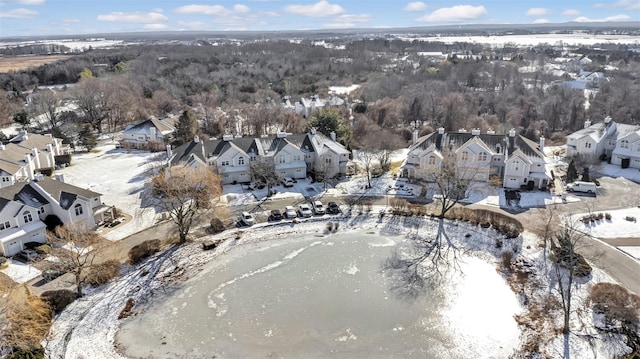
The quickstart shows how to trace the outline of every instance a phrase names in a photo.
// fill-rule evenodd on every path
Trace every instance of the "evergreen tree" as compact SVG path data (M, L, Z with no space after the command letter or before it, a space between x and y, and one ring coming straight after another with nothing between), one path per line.
M314 112L307 121L306 128L307 131L313 128L322 133L327 137L331 137L331 132L335 132L337 141L345 145L349 143L352 135L350 126L337 110L333 109L323 109Z
M89 126L90 125L84 125L80 132L78 133L78 137L79 143L89 151L96 147L97 143L97 139L93 132Z
M582 176L582 181L586 181L586 182L590 181L589 171L589 167L587 166L586 165L583 169Z
M184 110L179 118L174 135L174 144L178 146L190 141L194 138L197 132L197 121L195 116L192 112L188 110Z
M566 178L567 183L570 183L575 181L578 177L577 169L576 169L575 165L574 160L571 160L568 166Z

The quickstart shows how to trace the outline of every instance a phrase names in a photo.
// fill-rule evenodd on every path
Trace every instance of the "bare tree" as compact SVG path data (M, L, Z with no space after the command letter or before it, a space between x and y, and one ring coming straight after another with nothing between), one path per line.
M74 274L77 293L78 298L83 296L82 288L86 278L86 274L89 270L97 265L99 257L106 247L106 241L99 235L92 230L78 228L67 226L57 226L54 232L47 232L47 237L52 249L52 255L59 259L59 265L69 272Z
M61 106L61 99L59 95L50 90L43 90L38 92L30 106L32 114L35 116L41 115L45 118L50 130L55 131L58 127L58 119L57 108Z
M168 214L177 227L179 235L179 244L187 243L187 236L198 214L211 207L212 200L217 200L222 192L221 181L220 177L208 168L172 167L158 174L151 180L153 201L156 206Z
M268 195L271 195L271 186L275 184L280 180L280 176L275 172L275 168L272 160L264 158L256 158L250 161L250 174L252 181L256 182L263 183L267 186Z
M471 188L470 186L474 178L478 171L477 167L461 165L454 161L456 157L445 154L445 157L441 164L440 168L435 168L426 175L426 181L434 184L436 187L440 196L438 200L440 209L439 217L444 218L447 212L457 204L462 199L467 197Z
M79 108L83 112L84 121L90 124L98 133L102 133L103 122L109 118L109 113L111 109L110 91L105 83L99 79L93 78L88 78L80 81L72 90L72 94Z
M374 160L376 159L377 155L377 150L371 147L367 146L367 147L355 152L355 160L362 164L362 166L365 171L367 178L368 184L368 188L371 188L371 172L373 168L374 164Z

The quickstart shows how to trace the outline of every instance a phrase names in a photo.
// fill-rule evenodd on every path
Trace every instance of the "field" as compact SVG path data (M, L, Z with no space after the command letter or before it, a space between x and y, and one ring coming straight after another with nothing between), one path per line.
M17 71L27 69L31 67L35 67L46 64L70 58L73 55L44 55L42 56L22 56L0 57L0 73L7 73L11 71Z

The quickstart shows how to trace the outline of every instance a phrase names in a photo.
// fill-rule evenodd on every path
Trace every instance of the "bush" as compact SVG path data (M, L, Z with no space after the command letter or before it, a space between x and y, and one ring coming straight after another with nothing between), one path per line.
M143 242L131 248L128 254L130 264L138 264L143 260L156 253L160 250L160 246L161 244L159 239L151 239Z
M613 218L612 217L610 213L605 213L605 219L609 221Z
M597 283L591 289L589 296L589 300L595 313L603 314L605 318L605 324L610 327L625 327L637 332L639 322L640 304L640 297L630 292L625 288L613 283Z
M77 297L76 293L70 290L62 289L58 290L47 291L41 294L42 298L46 300L54 311L57 313L61 312L64 308L73 302Z
M4 257L0 257L0 267L4 265L7 261L8 260Z
M211 220L210 225L210 233L215 234L223 232L225 230L225 226L222 220L216 217Z
M87 275L86 280L90 285L97 286L102 285L107 283L111 280L119 275L121 263L116 260L109 260L105 262L97 265L92 268Z
M40 346L36 348L20 348L18 347L13 349L12 353L5 357L8 359L43 359L45 353L43 348Z
M118 319L124 319L130 316L132 311L133 305L134 307L135 302L133 298L129 298L126 303L125 306L120 313L118 317Z
M35 251L39 254L47 255L51 254L51 246L47 244L43 244L34 248Z

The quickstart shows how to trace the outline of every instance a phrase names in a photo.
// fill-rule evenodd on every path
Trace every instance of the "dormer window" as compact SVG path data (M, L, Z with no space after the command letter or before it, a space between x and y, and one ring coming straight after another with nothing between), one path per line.
M5 223L0 223L0 230L4 230L9 228L11 227L11 223L8 221L3 222Z
M428 165L434 165L436 164L436 160L435 156L431 155L433 156L429 156L428 161Z
M23 217L25 224L33 221L33 219L32 215L30 211L27 211L23 212Z
M243 157L239 157L238 160L238 164L240 165L244 165L245 163L245 158Z
M78 216L82 215L83 213L83 208L81 204L76 204L74 207L75 215Z
M623 149L628 149L629 147L629 141L627 140L621 140L620 143L620 147Z
M591 148L591 143L589 142L585 142L585 148Z
M461 160L463 161L467 161L469 158L469 153L467 151L463 151L461 155Z

